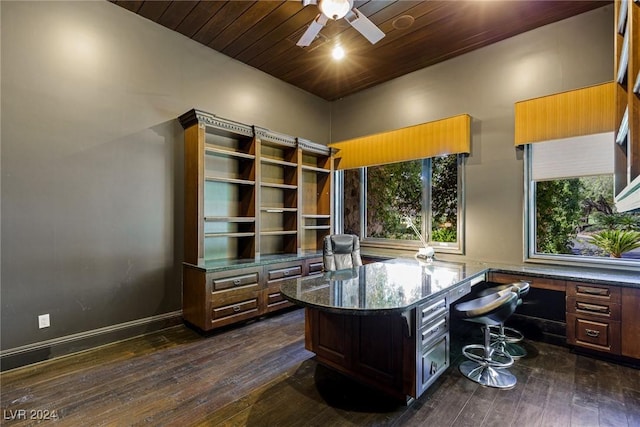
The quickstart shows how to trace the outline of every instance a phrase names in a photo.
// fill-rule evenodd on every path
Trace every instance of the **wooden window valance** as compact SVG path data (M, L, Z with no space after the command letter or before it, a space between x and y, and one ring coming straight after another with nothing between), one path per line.
M615 86L613 82L606 83L515 103L515 146L526 144L614 131L615 127L615 107L614 100Z
M392 163L452 154L470 153L470 129L471 117L466 114L390 131L329 144L330 147L336 150L336 169L348 169Z

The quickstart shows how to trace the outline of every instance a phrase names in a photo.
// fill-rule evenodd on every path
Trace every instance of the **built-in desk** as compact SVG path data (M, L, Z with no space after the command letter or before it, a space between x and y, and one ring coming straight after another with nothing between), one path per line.
M632 271L615 271L599 269L546 266L502 265L473 262L437 262L423 264L411 258L399 258L368 264L353 270L330 272L314 277L283 281L281 291L285 298L306 308L305 325L305 347L316 354L317 361L401 399L420 396L449 365L449 305L470 291L471 286L486 279L506 283L521 279L531 280L533 287L569 295L568 304L575 303L576 292L603 292L579 303L579 309L598 309L602 313L578 316L575 324L585 329L583 338L579 330L567 328L575 337L567 337L569 344L587 346L591 337L591 348L602 351L610 347L614 353L640 359L640 274ZM607 323L603 321L607 315L614 318ZM609 311L604 314L605 297Z
M485 280L486 266L476 263L434 262L426 265L413 259L395 259L365 265L355 269L329 272L317 277L287 280L282 283L281 292L289 300L306 308L305 325L305 347L316 354L317 361L377 388L399 399L419 397L449 365L449 307L451 303L470 292L471 285Z

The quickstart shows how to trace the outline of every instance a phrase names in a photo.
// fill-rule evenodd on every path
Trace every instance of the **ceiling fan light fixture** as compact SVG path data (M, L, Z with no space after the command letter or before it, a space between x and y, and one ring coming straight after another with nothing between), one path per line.
M340 45L336 45L333 49L332 52L332 56L334 59L335 60L339 60L343 59L345 55L345 51L344 50Z
M353 0L320 0L318 6L321 12L326 16L330 18L335 20L343 18L352 8Z

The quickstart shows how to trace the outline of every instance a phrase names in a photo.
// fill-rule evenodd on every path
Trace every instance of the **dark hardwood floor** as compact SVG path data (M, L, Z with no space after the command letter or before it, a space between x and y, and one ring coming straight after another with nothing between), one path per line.
M408 406L398 404L315 363L313 354L304 349L304 310L294 310L239 327L231 328L204 337L183 326L114 344L86 352L10 371L0 374L1 387L2 425L16 426L54 423L67 426L132 425L325 426L391 425L398 426L640 426L640 370L573 353L567 348L536 342L526 342L531 355L517 362L512 371L518 378L517 387L507 391L480 387L461 376L457 369L460 347L466 338L452 337L452 366L422 397Z

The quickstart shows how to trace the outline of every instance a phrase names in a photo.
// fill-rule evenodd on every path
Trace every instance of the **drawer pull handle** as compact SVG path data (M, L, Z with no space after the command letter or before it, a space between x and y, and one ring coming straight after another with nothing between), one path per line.
M240 279L234 279L233 282L233 284L237 286L238 285L240 285L241 281Z
M442 300L430 306L423 309L422 308L422 313L423 317L428 314L430 314L442 309L446 308L446 301Z
M586 334L591 337L597 338L599 336L600 332L601 331L589 329L585 329Z
M609 296L609 290L605 288L600 288L586 287L578 286L577 288L577 292L579 293L591 295L604 296Z
M430 375L434 375L438 370L438 366L437 362L433 361L432 360L430 367Z
M233 311L237 313L238 312L242 309L241 308L239 305L235 305L234 307L233 305Z
M576 309L584 311L596 312L597 313L609 314L610 311L608 306L604 306L598 305L579 302L577 302L576 305Z
M284 276L288 276L290 273L290 271L288 270L286 270L283 272Z
M446 320L443 319L430 329L429 330L424 332L423 335L423 340L426 336L431 335L432 335L440 330L441 327L445 324Z

